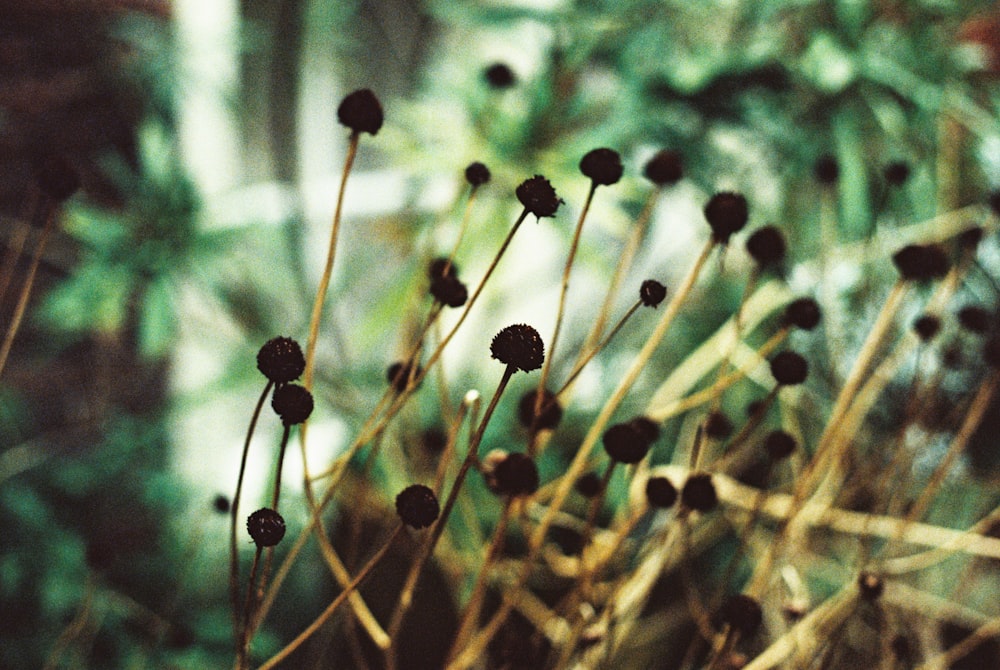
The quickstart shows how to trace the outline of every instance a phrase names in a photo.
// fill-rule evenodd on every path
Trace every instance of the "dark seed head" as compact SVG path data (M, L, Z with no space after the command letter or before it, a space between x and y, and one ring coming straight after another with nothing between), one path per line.
M448 437L446 433L440 428L436 427L425 429L421 435L421 445L428 453L437 454L442 453L447 445Z
M215 511L221 514L228 514L232 506L229 499L226 495L219 494L213 500L213 507Z
M285 535L286 528L284 518L276 511L269 508L262 508L252 513L247 519L247 530L253 540L258 547L269 547L277 545Z
M491 174L487 166L480 162L473 162L466 167L465 172L465 177L468 183L474 188L480 186L489 182L491 178Z
M746 246L747 251L760 267L765 267L779 263L783 260L786 253L786 245L784 237L780 230L774 226L766 226L757 230L747 239Z
M906 182L910 175L910 168L908 164L902 161L895 161L888 164L884 170L884 177L888 185L895 187L901 186Z
M307 420L313 411L314 405L312 394L305 388L297 384L288 383L275 388L272 398L272 407L282 420L283 424L287 426L300 424Z
M830 155L822 155L816 162L814 166L814 178L821 184L828 186L835 184L838 180L839 176L839 166L834 157Z
M713 411L708 414L704 423L704 432L706 437L717 440L726 438L730 436L734 428L732 423L726 415L719 411Z
M670 150L660 150L646 164L644 168L644 176L658 186L673 185L683 177L683 164L679 152Z
M718 499L715 487L710 474L701 472L689 475L681 491L681 502L688 508L702 512L706 512L715 508L718 503Z
M53 201L62 202L72 196L80 187L81 183L79 175L75 168L61 155L50 155L40 162L37 168L36 177L38 185L42 192Z
M652 279L647 279L641 284L639 294L640 300L644 306L656 308L662 302L666 296L667 290L665 286L657 281Z
M277 337L268 341L262 346L257 355L257 367L272 383L280 385L296 379L305 371L305 360L302 352L297 342L288 337Z
M808 374L808 363L801 355L793 351L783 351L776 355L771 361L770 366L772 374L779 385L796 385L804 382Z
M458 266L452 261L445 257L436 257L428 265L427 273L429 279L433 280L444 276L457 277L458 273Z
M941 277L947 273L949 264L946 254L938 245L907 245L894 254L893 261L904 280L915 281L925 281Z
M802 330L811 330L817 326L821 318L821 311L817 302L813 298L803 297L793 301L788 305L784 314L784 322Z
M858 584L859 592L862 598L868 601L874 601L880 597L884 589L884 582L879 576L869 572L861 572L858 578Z
M557 195L555 190L547 179L539 175L535 175L521 183L516 189L516 196L525 209L539 218L546 217L553 217L562 201Z
M493 474L495 478L497 493L513 497L527 496L533 494L539 486L539 477L537 468L532 458L522 453L510 453L496 465Z
M426 486L419 484L415 484L407 487L397 495L395 502L397 513L404 524L416 529L421 529L432 525L438 517L440 511L437 498L432 490Z
M676 502L678 494L676 489L669 479L662 477L652 477L647 480L645 488L646 498L650 507L664 509L672 507Z
M466 286L456 277L452 275L446 275L432 279L430 287L430 293L437 301L449 307L456 308L464 305L468 297L468 292Z
M741 194L730 192L721 192L712 196L704 208L704 215L712 230L714 239L721 244L726 244L733 233L739 232L746 225L748 218L748 206L745 197Z
M619 181L623 173L623 167L620 156L616 151L608 148L598 148L587 153L581 160L579 166L583 175L591 179L594 185L612 185Z
M491 343L491 356L505 364L527 372L541 368L544 358L544 344L539 334L533 327L523 324L515 324L502 329L493 339Z
M913 328L918 337L923 341L928 341L934 338L940 330L941 326L941 320L937 316L929 314L924 314L914 321Z
M415 370L409 365L401 361L398 361L391 364L388 368L386 374L386 379L393 389L398 392L402 392L408 387L411 377L415 378L419 377L422 371L421 367L417 366Z
M659 424L647 417L643 416L637 416L627 422L636 429L639 433L645 439L651 444L658 439L660 432Z
M612 460L622 463L631 464L641 461L648 452L651 445L648 435L643 433L642 429L632 422L614 424L604 432L602 442L606 452Z
M989 330L991 323L991 317L989 312L984 308L970 305L962 308L958 313L958 319L961 326L972 333L983 334Z
M489 86L496 89L504 89L512 87L516 84L516 77L512 69L504 63L494 63L486 68L483 73L485 79Z
M740 636L744 638L752 636L762 623L762 610L757 601L750 596L740 594L729 597L721 607L718 617L720 622L729 626L731 630L739 631Z
M600 476L593 472L587 472L579 477L574 484L576 491L582 496L589 499L599 495L603 489L603 484Z
M764 447L770 459L774 461L779 461L791 455L797 446L795 438L785 431L780 430L776 430L769 433L764 440Z
M518 415L521 425L527 428L534 427L540 430L551 430L557 427L562 417L562 408L554 393L546 388L543 392L541 408L539 414L535 415L535 410L537 395L537 390L530 390L521 397L518 407Z
M337 113L339 122L356 133L366 132L372 135L377 134L383 123L383 111L379 100L370 89L361 89L348 94L342 101L338 108Z
M977 226L973 226L960 233L957 238L960 246L967 251L974 251L982 239L984 232L982 228Z

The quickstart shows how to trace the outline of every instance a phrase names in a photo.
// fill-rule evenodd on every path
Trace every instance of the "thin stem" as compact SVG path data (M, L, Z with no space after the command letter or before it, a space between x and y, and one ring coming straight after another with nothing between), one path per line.
M587 364L601 351L606 348L615 335L621 330L630 318L643 304L640 299L633 305L612 329L602 341L588 351L579 359L568 377L564 383L554 395L557 397L566 392L582 371Z
M272 510L278 511L278 506L282 477L282 472L285 453L289 439L291 426L288 424L284 424L283 434L279 450L279 454L277 462L271 505Z
M7 243L7 250L4 256L0 278L0 305L2 305L8 288L13 277L17 264L28 238L37 210L41 209L42 198L40 192L36 189L31 189L28 203L25 207L25 213L16 231Z
M253 621L255 584L261 556L263 551L263 546L257 545L248 581L243 610L243 622L239 638L236 669L242 670L248 666L248 654L252 636L251 628Z

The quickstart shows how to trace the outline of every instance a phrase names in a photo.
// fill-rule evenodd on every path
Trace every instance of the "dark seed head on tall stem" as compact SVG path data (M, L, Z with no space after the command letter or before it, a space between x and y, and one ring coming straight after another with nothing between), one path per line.
M269 547L277 545L285 535L286 528L284 518L276 511L269 508L261 508L247 517L247 529L250 536L258 547Z
M681 491L681 501L683 505L690 509L702 512L706 512L715 508L718 503L718 498L714 483L710 474L702 472L697 472L689 475Z
M803 297L792 301L786 308L784 315L784 322L797 328L804 330L811 330L817 326L821 318L821 311L819 305L814 299L807 297Z
M647 279L641 284L639 294L640 300L644 306L655 308L665 299L667 292L666 287L658 281L651 279Z
M574 486L575 490L582 496L589 499L599 495L603 489L603 484L600 476L596 473L591 471L583 474L575 481Z
M793 351L784 351L779 353L771 360L770 365L772 374L779 385L788 386L802 384L808 376L808 364L804 357Z
M551 430L557 427L562 417L562 408L554 393L546 388L543 393L540 413L535 414L535 409L538 391L534 389L525 393L521 398L518 405L518 417L522 426L529 427L534 426L541 430Z
M277 337L268 341L262 346L257 355L257 368L273 383L279 385L292 381L301 376L305 368L305 359L299 345L295 340L285 337Z
M836 160L833 156L827 154L819 157L814 165L814 178L821 184L825 186L832 186L839 180L839 166Z
M726 244L733 234L740 231L746 225L748 218L748 207L746 199L742 194L731 192L719 192L712 196L704 208L704 215L712 230L714 239L721 244Z
M297 384L288 383L277 387L272 396L272 407L286 426L300 424L306 421L313 411L314 405L312 394L305 388Z
M760 267L766 267L779 263L784 259L786 252L786 244L783 234L776 226L766 226L757 230L747 239L746 246L747 251Z
M457 277L458 273L458 266L452 261L445 257L438 257L431 260L428 265L427 274L429 279L433 280L439 277L446 276Z
M594 185L612 185L619 181L623 173L623 167L619 153L609 148L597 148L584 155L580 162L579 167L583 175L591 179Z
M463 306L468 298L468 291L466 285L453 275L445 275L433 278L430 287L430 293L437 301L449 307L455 308Z
M944 276L950 267L947 256L941 247L934 245L921 245L914 244L905 246L894 254L892 259L903 280L912 281L926 281Z
M512 497L519 497L531 495L539 488L539 475L533 459L525 454L521 453L511 453L496 464L493 474L497 493Z
M538 218L554 216L559 206L563 201L557 195L555 190L547 179L539 175L535 175L521 183L516 189L516 196L525 209Z
M794 451L797 445L795 438L785 431L779 430L774 430L767 435L764 440L764 448L771 460L776 461L781 460L791 455Z
M662 509L667 509L671 507L675 504L678 497L678 493L675 486L665 477L652 477L647 480L645 488L645 492L648 504L653 508Z
M374 93L369 89L361 89L348 94L342 101L338 108L337 113L339 122L356 133L366 132L372 135L377 134L383 123L383 110L380 102Z
M644 176L658 186L665 186L675 184L683 177L683 163L679 152L671 150L660 150L646 164L643 172Z
M483 71L483 75L487 83L491 88L498 89L505 89L513 87L516 83L516 76L512 69L507 65L503 63L495 63L490 65Z
M409 384L411 376L415 378L420 376L422 369L418 365L414 371L412 366L401 361L398 361L391 364L386 371L386 378L392 388L398 392L404 391Z
M643 459L648 452L652 443L648 433L644 432L640 426L632 422L626 422L613 425L606 430L602 437L602 443L607 454L615 462L630 464L637 463Z
M544 344L536 329L526 324L515 324L502 329L493 339L491 343L491 354L493 358L517 369L527 372L541 368L544 360Z
M476 187L480 186L489 182L491 178L491 173L487 166L481 162L473 162L467 166L464 173L467 181L471 186Z
M439 504L436 495L429 487L419 484L415 484L406 488L397 495L395 502L397 512L403 523L415 529L420 529L430 526L437 519L440 512Z
M938 333L941 327L941 319L935 315L929 314L923 314L913 322L913 327L914 331L921 340L925 342L932 340Z

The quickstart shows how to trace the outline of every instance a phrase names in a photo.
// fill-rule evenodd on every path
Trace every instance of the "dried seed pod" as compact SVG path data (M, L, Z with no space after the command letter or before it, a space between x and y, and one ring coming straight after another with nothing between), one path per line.
M483 75L489 86L495 89L505 89L513 87L516 83L516 76L511 68L507 65L503 63L495 63L490 65L483 71Z
M539 475L533 459L522 453L510 453L496 465L493 474L496 484L496 489L499 494L514 497L518 497L532 495L539 487Z
M429 279L433 280L437 278L445 276L458 277L458 266L452 261L445 257L438 257L431 260L428 265L427 274Z
M746 248L749 255L756 261L759 266L764 267L779 263L784 259L786 252L786 244L783 234L776 226L766 226L757 230L747 239Z
M383 123L383 111L377 96L369 89L361 89L348 94L339 105L337 112L339 122L356 133L366 132L372 135L377 134Z
M778 354L771 360L770 364L771 372L778 384L783 385L795 385L803 383L808 375L808 363L801 355L793 351L783 351Z
M582 496L589 499L598 496L603 490L603 483L600 476L593 472L587 472L580 476L574 484L575 490Z
M969 305L960 309L958 313L958 319L961 326L965 329L976 334L984 334L989 330L992 320L990 314L986 309L977 306Z
M670 150L660 150L646 164L644 168L644 176L658 186L673 185L683 177L683 168L682 159L679 152Z
M895 187L902 186L908 179L910 175L910 167L905 161L893 161L884 168L883 175L888 185Z
M609 148L597 148L584 155L580 162L579 167L584 176L590 178L595 185L612 185L619 181L623 173L623 167L619 153Z
M421 375L422 369L419 365L415 370L408 364L398 361L391 364L388 368L386 374L386 378L389 384L398 392L402 392L408 387L411 377L415 379Z
M949 262L943 249L936 245L919 245L914 244L905 246L894 254L892 259L903 279L910 281L926 281L944 276L949 268Z
M522 426L529 427L533 425L539 430L551 430L557 427L562 417L562 408L554 393L546 388L543 392L542 402L539 414L535 414L537 390L531 390L525 393L521 398L518 405L518 417Z
M252 513L247 519L247 529L250 536L258 547L269 547L277 545L285 535L286 528L284 518L276 511L269 508L262 508Z
M611 459L620 463L633 464L642 460L648 452L651 445L651 441L641 428L631 422L614 424L606 430L602 437L602 442L605 450Z
M557 195L555 190L547 179L539 175L535 175L521 183L515 190L516 196L525 209L539 218L546 217L553 217L562 201Z
M502 329L493 339L491 343L491 356L505 364L527 372L541 368L544 358L544 345L540 336L534 328L525 324L515 324Z
M797 446L795 438L788 433L782 430L774 430L767 435L764 440L764 447L769 457L773 461L779 461L791 455Z
M429 290L432 296L439 302L449 307L455 308L463 306L468 298L468 290L464 283L459 280L456 276L450 275L446 275L432 279Z
M923 341L928 341L934 338L940 330L941 326L941 321L939 317L929 314L924 314L914 321L913 328L918 337Z
M786 308L784 315L784 322L802 330L811 330L817 326L821 318L821 311L818 304L814 299L807 297L803 297L792 301Z
M645 488L645 492L648 503L650 507L662 509L666 509L671 507L675 504L678 497L678 492L670 480L664 477L652 477L647 480Z
M659 424L648 417L642 416L637 416L627 422L632 426L651 444L658 439L660 432Z
M277 387L272 396L272 407L286 426L301 424L309 418L314 407L313 395L305 388L297 384L288 383Z
M724 439L728 437L732 434L734 427L732 423L726 415L720 411L713 411L708 414L704 423L704 433L707 438L718 440Z
M299 345L295 340L285 337L276 337L265 343L257 353L257 367L272 383L280 385L296 379L301 376L305 368L305 359Z
M655 308L665 299L667 292L666 287L658 281L651 279L647 279L641 284L639 294L640 300L644 306Z
M740 231L746 225L748 218L748 207L746 199L742 194L731 192L719 192L712 196L704 208L704 214L707 221L712 230L714 239L721 244L726 244L733 234Z
M710 473L690 473L681 491L681 501L683 505L693 510L704 512L714 509L718 503L718 496Z
M407 487L397 495L395 502L397 513L404 524L416 529L421 529L429 526L436 521L440 512L439 504L436 495L429 487L419 484L415 484Z
M480 186L489 182L491 178L491 174L487 166L480 162L473 162L467 166L464 173L467 181L473 188Z
M821 185L830 186L836 183L839 178L839 166L835 158L830 155L823 155L818 159L814 165L814 177Z
M758 629L762 622L762 611L758 602L752 597L742 594L738 594L728 598L719 611L718 618L721 623L729 626L730 630L738 631L741 637L745 638L753 635Z

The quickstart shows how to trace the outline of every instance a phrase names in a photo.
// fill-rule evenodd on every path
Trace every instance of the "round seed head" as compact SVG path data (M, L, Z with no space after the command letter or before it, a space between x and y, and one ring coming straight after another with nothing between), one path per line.
M491 178L491 174L487 166L480 162L473 162L466 167L465 172L465 177L468 183L474 188L480 186L489 182Z
M795 385L803 383L808 375L808 363L801 355L793 351L783 351L778 354L771 360L770 364L771 372L778 384L783 385Z
M830 155L822 155L816 162L814 166L814 177L821 185L830 186L836 183L839 178L839 166L834 157Z
M791 455L797 446L796 440L787 432L780 430L776 430L769 433L764 440L764 447L770 459L774 461L779 461Z
M678 497L678 492L670 480L664 477L652 477L647 480L645 490L647 501L650 507L655 508L666 509L671 507L675 504Z
M215 511L221 514L228 514L231 508L231 504L229 499L226 495L218 494L213 500L213 507Z
M437 257L429 262L427 272L428 278L432 280L444 276L457 277L458 273L458 266L452 261L445 257Z
M539 487L539 475L533 459L522 453L510 453L496 465L494 471L497 493L513 497L518 497L532 495Z
M443 452L447 444L448 438L447 434L441 429L436 427L425 429L421 435L421 445L428 453L437 454Z
M397 513L404 524L416 529L421 529L429 526L435 522L438 517L440 511L437 497L431 489L421 484L415 484L407 487L397 495L395 502Z
M643 416L638 416L627 422L639 432L639 434L651 444L658 439L660 432L659 424L647 417Z
M683 177L683 164L679 152L670 150L660 150L646 164L644 168L644 176L658 186L673 185Z
M400 392L404 391L408 386L411 377L415 378L420 376L422 369L419 365L415 370L409 365L401 361L398 361L391 364L388 368L386 374L386 379L395 391Z
M276 337L265 343L257 353L257 368L274 384L281 385L296 379L305 371L305 360L300 347L296 341L286 337Z
M991 323L991 318L989 313L986 309L976 306L964 306L958 313L959 322L964 329L976 334L984 334L989 330Z
M525 209L539 218L546 217L553 217L562 201L557 195L555 190L547 179L539 175L535 175L521 183L516 189L516 196Z
M914 321L913 328L918 337L923 341L928 341L934 338L940 330L941 326L941 320L937 316L929 314L924 314Z
M666 287L657 281L652 279L647 279L641 284L639 294L640 300L644 306L655 308L665 299L667 291Z
M784 237L780 230L774 226L766 226L757 230L747 239L746 248L750 256L762 267L773 265L782 262L786 253L786 245Z
M590 178L595 185L612 185L619 181L623 173L623 167L620 156L616 151L608 148L597 148L584 155L579 164L580 169L584 176Z
M705 420L704 427L704 432L707 438L719 440L727 438L731 435L734 427L732 423L725 414L719 411L713 411L708 414Z
M693 510L704 512L712 510L719 503L715 487L710 474L701 472L689 475L681 491L681 501L683 505Z
M262 508L252 513L247 519L247 529L250 536L258 547L269 547L277 545L285 535L286 528L284 518L276 511L269 508Z
M741 637L745 638L753 635L762 623L762 610L757 601L750 596L739 594L727 599L720 610L718 617L721 623L728 625L731 630L739 631Z
M888 164L884 170L884 177L888 185L895 187L901 186L906 182L910 175L910 167L905 161L895 161Z
M726 244L733 233L739 232L746 225L748 218L748 206L745 197L741 194L730 192L721 192L712 196L704 208L704 215L712 230L714 239L721 244Z
M533 327L523 324L515 324L502 329L493 339L491 343L491 356L505 364L527 372L541 368L544 358L544 345L540 336Z
M457 277L446 275L432 279L430 287L430 293L437 301L449 307L455 308L463 306L468 298L468 292L466 286Z
M589 499L595 497L601 493L603 489L603 484L600 476L593 472L587 472L580 476L576 481L574 485L577 492L582 496Z
M651 445L648 435L643 433L642 429L631 422L614 424L604 432L602 439L603 446L609 457L616 462L630 464L636 463L642 460L648 452Z
M516 76L511 68L505 64L501 63L494 63L486 68L483 73L485 79L489 86L495 89L504 89L512 87L516 84Z
M862 598L868 601L874 601L880 597L884 589L884 581L877 575L866 571L860 573L858 579L858 584L859 592Z
M893 261L904 280L915 281L925 281L941 277L947 273L949 264L946 254L938 245L907 245L894 254Z
M297 384L288 383L277 387L272 396L272 407L282 420L283 424L287 426L304 423L309 417L314 407L313 395L305 388Z
M817 326L821 318L821 311L817 302L813 298L803 297L793 301L788 305L784 314L784 322L802 330L811 330Z
M342 101L338 108L337 113L339 122L356 133L366 132L372 135L377 134L383 123L383 111L379 100L370 89L361 89L348 94Z
M551 430L557 427L562 417L562 408L554 393L546 388L543 392L541 408L539 414L535 415L535 410L537 395L537 390L530 390L521 397L518 407L518 417L522 426L529 428L533 425L539 430Z
M80 187L81 183L79 174L63 155L49 155L38 164L36 175L37 183L41 191L52 200L58 202L63 202L73 195Z

